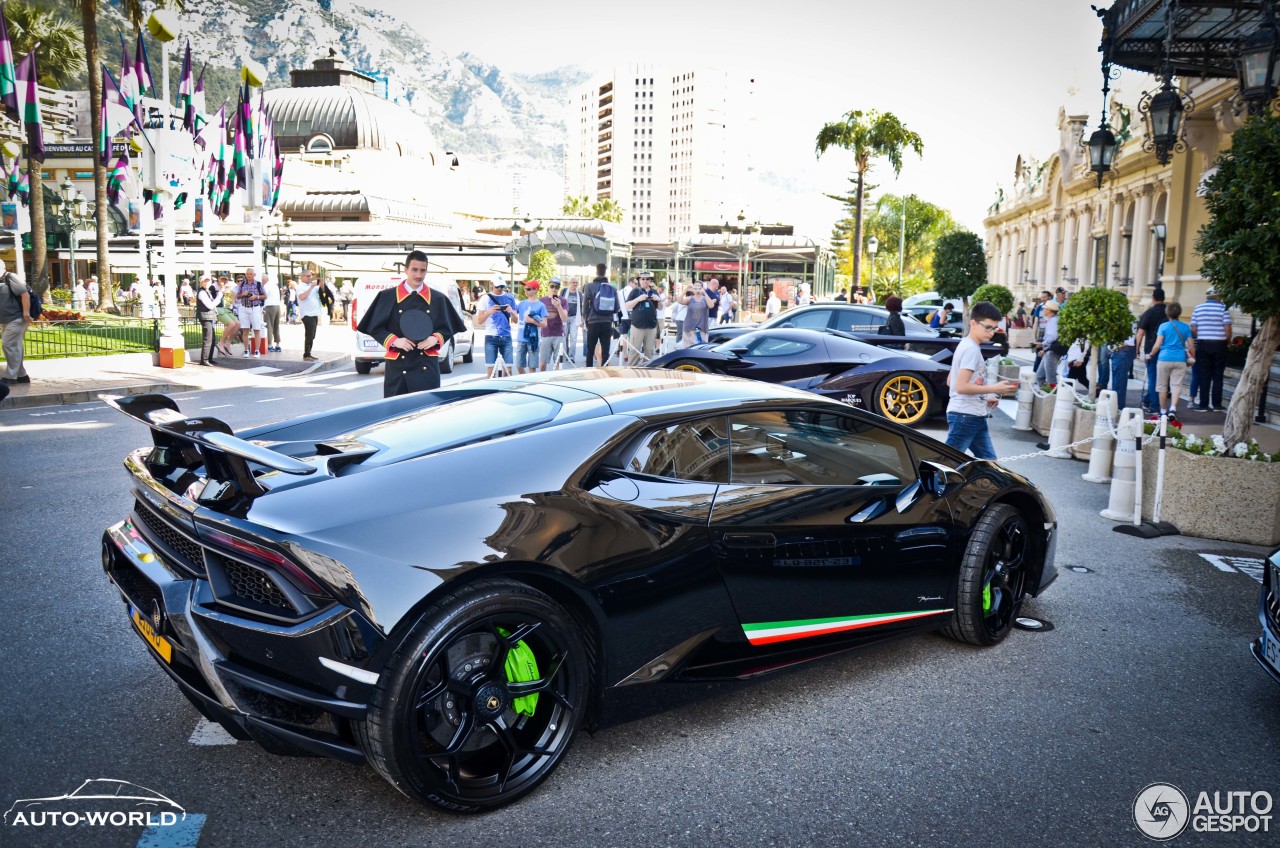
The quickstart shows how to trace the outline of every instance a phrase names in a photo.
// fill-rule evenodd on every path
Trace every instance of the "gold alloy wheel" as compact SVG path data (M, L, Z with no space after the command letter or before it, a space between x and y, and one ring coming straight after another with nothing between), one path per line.
M923 419L927 412L929 396L927 386L919 377L907 374L892 375L882 383L877 393L877 404L882 415L897 423L906 425L913 424Z
M707 373L708 369L688 360L685 360L673 366L672 370L690 372L703 373Z

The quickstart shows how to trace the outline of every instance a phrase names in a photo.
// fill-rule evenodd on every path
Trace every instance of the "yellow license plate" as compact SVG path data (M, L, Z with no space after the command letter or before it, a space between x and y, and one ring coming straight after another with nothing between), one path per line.
M141 635L167 663L171 662L172 654L172 645L164 638L156 633L151 623L136 609L131 609L132 620Z

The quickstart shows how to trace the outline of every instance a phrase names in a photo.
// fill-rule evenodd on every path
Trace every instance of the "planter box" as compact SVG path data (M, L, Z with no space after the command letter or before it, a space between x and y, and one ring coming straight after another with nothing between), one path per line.
M1166 457L1161 519L1173 523L1183 535L1269 547L1280 544L1280 464L1219 457L1207 457L1172 448L1165 450ZM1153 514L1158 450L1143 448L1143 518L1150 519Z
M1000 365L998 369L999 377L1002 379L1017 382L1020 374L1020 366L1016 364L1012 365Z
M1074 407L1074 414L1071 441L1075 442L1092 436L1096 421L1096 410L1087 410L1078 406ZM1072 455L1077 459L1086 461L1090 459L1093 442L1071 448Z
M1056 394L1043 395L1036 393L1033 399L1032 422L1033 429L1042 436L1048 436L1051 428L1054 406L1056 402Z
M1015 328L1008 331L1009 348L1030 348L1034 340L1034 330L1027 328Z

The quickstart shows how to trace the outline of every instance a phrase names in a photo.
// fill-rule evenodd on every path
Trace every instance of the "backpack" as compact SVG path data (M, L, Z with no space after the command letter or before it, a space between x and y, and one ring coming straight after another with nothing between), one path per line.
M320 283L319 288L319 301L322 306L328 307L333 305L334 301L332 293L327 285L323 283Z
M601 281L597 286L593 298L593 307L596 312L611 314L615 312L617 307L617 292L614 286L606 281Z
M43 305L41 296L33 289L29 286L25 286L30 299L30 305L29 314L33 320L40 318L43 313ZM17 279L13 274L5 274L4 281L8 287L11 294L14 298L20 301L21 290L15 292L11 283Z

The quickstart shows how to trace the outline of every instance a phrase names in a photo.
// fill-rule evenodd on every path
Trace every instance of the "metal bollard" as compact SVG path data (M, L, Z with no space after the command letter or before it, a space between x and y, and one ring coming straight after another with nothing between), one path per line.
M1116 417L1117 395L1114 391L1104 390L1098 394L1094 429L1092 435L1094 439L1090 453L1088 472L1081 476L1087 482L1104 483L1110 481L1110 469L1114 448L1114 439L1111 434Z
M1034 370L1028 366L1022 366L1019 371L1019 387L1016 394L1016 398L1018 405L1017 415L1012 430L1032 431L1032 421L1035 379Z
M1065 446L1070 444L1073 425L1076 396L1076 382L1069 378L1063 378L1057 384L1056 397L1049 437L1050 451L1045 455L1055 458L1072 458Z
M1100 512L1101 517L1120 522L1132 522L1134 518L1136 473L1138 456L1135 443L1142 433L1143 417L1140 409L1126 408L1120 414L1117 432L1108 508Z

